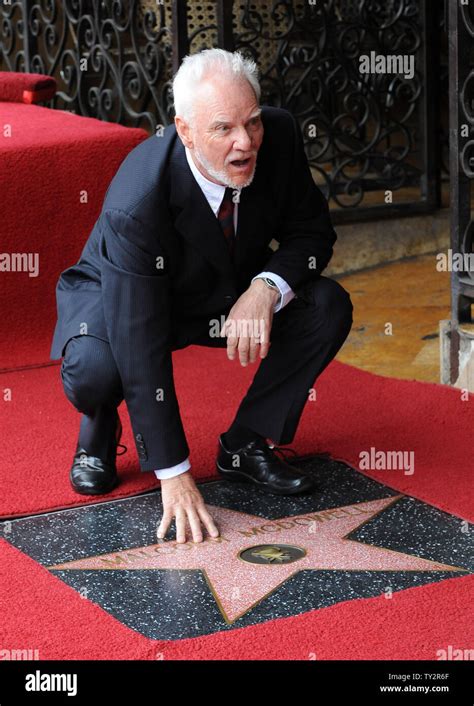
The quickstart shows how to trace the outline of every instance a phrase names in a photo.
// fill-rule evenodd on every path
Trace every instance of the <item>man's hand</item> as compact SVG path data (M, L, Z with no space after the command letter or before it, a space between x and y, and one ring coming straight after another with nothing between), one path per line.
M163 517L157 531L158 540L164 538L173 518L176 518L176 536L178 544L186 542L186 519L190 525L194 542L204 541L201 526L201 520L212 538L218 537L219 533L198 489L191 474L187 471L175 477L161 481L162 499L164 512Z
M250 286L239 298L230 311L221 331L221 337L227 336L227 354L229 359L233 360L238 349L239 359L242 366L255 362L259 345L260 347L260 357L265 358L268 353L270 342L270 334L273 318L274 307L279 297L279 293L269 287L260 279L255 279Z

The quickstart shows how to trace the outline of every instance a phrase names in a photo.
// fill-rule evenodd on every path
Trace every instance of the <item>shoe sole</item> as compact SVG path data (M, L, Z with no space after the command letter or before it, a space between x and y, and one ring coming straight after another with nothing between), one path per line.
M309 486L292 490L287 490L274 488L266 483L263 483L239 471L229 471L220 467L220 466L216 461L216 466L219 472L225 480L228 480L232 482L249 482L273 494L282 495L294 495L316 490L316 488L312 482Z

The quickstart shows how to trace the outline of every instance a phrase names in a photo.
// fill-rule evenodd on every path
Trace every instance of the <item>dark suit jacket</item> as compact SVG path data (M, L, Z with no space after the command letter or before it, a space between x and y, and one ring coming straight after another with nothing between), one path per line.
M264 135L252 184L241 191L234 263L217 220L188 166L183 146L173 124L166 128L163 135L149 137L126 156L107 190L102 209L77 264L62 272L56 290L58 316L50 358L59 359L69 338L85 333L109 341L119 372L143 471L177 464L189 454L173 384L171 350L185 346L209 329L209 319L221 319L249 286L251 278L264 269L282 276L296 292L308 281L318 277L331 258L336 235L331 223L327 202L311 176L298 123L287 110L262 107ZM275 253L268 245L274 238L280 244Z

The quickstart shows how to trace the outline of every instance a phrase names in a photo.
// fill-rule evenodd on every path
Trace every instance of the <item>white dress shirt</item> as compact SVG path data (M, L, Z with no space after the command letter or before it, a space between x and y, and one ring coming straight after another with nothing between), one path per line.
M203 192L214 214L217 218L225 191L225 186L210 181L199 171L192 158L190 151L185 146L185 151L187 160L192 173ZM295 296L294 292L285 280L275 273L265 271L256 276L251 280L264 276L270 277L275 283L280 291L280 299L275 306L274 313L281 309L292 300ZM154 471L157 478L161 480L171 478L185 472L191 468L191 466L188 456L184 461L174 466ZM234 233L237 233L238 211L238 201L234 205L233 221L234 225Z

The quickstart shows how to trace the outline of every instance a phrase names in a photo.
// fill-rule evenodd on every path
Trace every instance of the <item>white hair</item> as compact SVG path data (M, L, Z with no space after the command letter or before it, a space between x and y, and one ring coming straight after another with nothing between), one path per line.
M211 48L185 57L173 79L172 86L175 114L180 116L189 123L194 118L194 102L196 94L195 89L198 83L204 78L217 74L226 75L234 79L242 78L248 81L254 91L258 102L260 101L261 91L258 78L258 67L254 61L245 57L238 51L232 53L219 48Z

